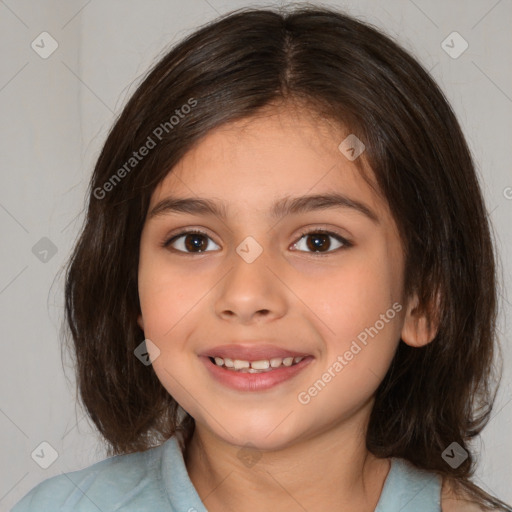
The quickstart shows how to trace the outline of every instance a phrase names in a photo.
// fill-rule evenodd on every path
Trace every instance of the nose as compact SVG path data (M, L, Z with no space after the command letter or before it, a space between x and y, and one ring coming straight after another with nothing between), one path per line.
M287 288L283 283L283 277L278 265L264 252L253 261L249 263L235 251L230 261L229 269L217 289L217 294L215 300L215 314L225 320L246 324L264 321L268 322L281 317L286 313L287 305Z

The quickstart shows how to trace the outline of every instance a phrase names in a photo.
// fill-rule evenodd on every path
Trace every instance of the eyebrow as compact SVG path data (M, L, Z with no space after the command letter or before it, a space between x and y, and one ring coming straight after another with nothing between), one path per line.
M368 206L361 202L338 193L321 194L295 197L285 197L276 201L272 206L270 212L270 218L277 219L289 215L321 210L340 208L348 208L363 214L375 223L379 223L378 217ZM200 215L213 215L225 220L227 216L227 208L226 203L213 201L209 199L189 197L183 198L168 196L156 204L149 213L148 219L172 213L184 213Z

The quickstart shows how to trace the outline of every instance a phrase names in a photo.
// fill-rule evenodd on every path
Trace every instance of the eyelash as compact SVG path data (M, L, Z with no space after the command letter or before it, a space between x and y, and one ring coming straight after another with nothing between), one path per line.
M354 246L351 242L338 234L324 229L314 229L302 232L297 240L293 245L297 244L304 236L315 234L329 235L334 238L339 242L343 244L342 246L336 249L328 251L324 253L319 252L299 251L300 252L305 252L313 255L316 257L323 257L333 253ZM172 237L167 239L161 244L163 248L168 248L169 245L185 235L192 234L196 234L204 236L211 239L211 237L206 233L200 230L186 230L173 235ZM210 251L204 251L196 253L172 249L174 252L186 255L203 254Z

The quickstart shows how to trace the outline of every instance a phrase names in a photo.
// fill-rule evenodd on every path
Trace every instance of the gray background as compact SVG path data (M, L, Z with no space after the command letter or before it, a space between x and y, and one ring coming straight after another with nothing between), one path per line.
M0 174L0 227L1 231L0 308L2 319L2 337L0 421L1 445L0 510L7 510L38 482L56 474L84 467L105 457L94 429L75 402L74 379L68 356L61 362L59 329L63 314L62 269L83 220L86 186L101 146L112 123L148 67L164 50L204 23L229 10L248 5L274 5L255 2L210 0L179 1L93 0L54 1L0 0L0 37L2 52L0 71ZM512 43L512 2L508 0L452 1L400 0L388 1L337 1L323 3L345 8L347 12L375 24L394 37L432 71L458 115L477 162L501 260L501 312L498 325L503 336L504 376L491 421L476 446L481 455L476 480L478 485L512 503L511 473L512 441L510 435L512 419L512 349L507 319L511 319L511 274L512 232L510 224L512 209L511 137L512 71L508 57ZM447 54L441 44L451 32L458 31L470 46L457 59ZM30 455L44 440L58 452L58 458L46 469L41 468ZM58 49L45 60L30 45L45 30L58 42ZM42 252L48 245L47 237L58 251ZM461 48L457 41L452 52Z

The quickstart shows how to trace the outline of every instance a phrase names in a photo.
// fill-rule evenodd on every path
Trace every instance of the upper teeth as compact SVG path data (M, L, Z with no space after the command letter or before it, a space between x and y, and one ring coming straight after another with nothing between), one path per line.
M254 370L266 370L270 368L276 368L282 365L286 366L290 366L299 362L305 357L303 356L299 356L295 357L274 358L255 361L239 360L233 360L229 358L214 357L215 364L219 366L223 366L237 370L243 369Z

